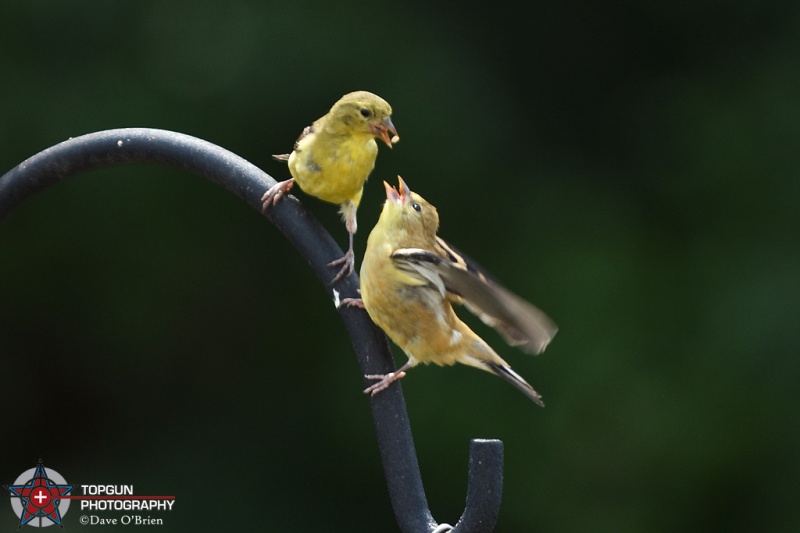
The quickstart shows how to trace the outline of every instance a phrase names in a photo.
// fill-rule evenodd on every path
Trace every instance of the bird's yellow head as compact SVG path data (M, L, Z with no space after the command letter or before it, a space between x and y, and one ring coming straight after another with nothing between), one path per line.
M387 200L384 204L378 223L376 227L381 229L385 236L399 246L408 247L432 247L434 242L439 223L439 218L436 208L419 195L411 191L402 178L398 176L398 187L396 188L384 182Z
M330 127L341 128L345 134L359 133L372 135L381 139L385 144L391 148L393 144L399 141L399 137L391 119L392 108L384 99L372 93L365 91L356 91L345 95L333 105L330 111L331 120Z

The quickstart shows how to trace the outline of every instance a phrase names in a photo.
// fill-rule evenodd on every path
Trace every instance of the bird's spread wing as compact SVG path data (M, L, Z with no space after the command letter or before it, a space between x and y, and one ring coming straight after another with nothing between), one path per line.
M539 309L506 289L486 275L482 268L437 237L437 253L417 248L398 249L391 255L398 267L408 273L427 280L453 300L462 303L485 323L499 331L508 343L532 354L540 354L552 339L557 331L556 325Z
M296 150L300 141L307 136L314 132L314 128L312 124L311 126L304 127L304 129L296 141L295 140L294 149ZM276 160L285 162L289 160L290 154L276 154L271 157Z

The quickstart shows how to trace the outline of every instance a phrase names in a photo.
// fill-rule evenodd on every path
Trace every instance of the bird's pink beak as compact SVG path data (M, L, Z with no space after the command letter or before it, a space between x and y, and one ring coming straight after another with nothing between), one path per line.
M382 123L372 127L374 133L390 148L392 148L394 143L398 143L400 139L390 117L387 117ZM393 136L390 139L389 133Z
M407 185L402 178L398 175L398 186L399 190L384 181L384 184L386 192L387 201L390 201L398 205L404 205L409 201L411 192Z

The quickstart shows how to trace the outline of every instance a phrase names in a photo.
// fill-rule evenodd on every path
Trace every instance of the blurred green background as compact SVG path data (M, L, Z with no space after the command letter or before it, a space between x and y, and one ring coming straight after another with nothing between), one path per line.
M529 359L483 327L478 331L545 396L543 411L500 380L466 367L417 367L402 383L431 511L438 521L455 523L463 510L469 438L500 438L506 443L505 491L498 532L790 532L800 527L800 370L797 358L800 344L800 5L796 2L524 2L445 7L426 2L211 1L57 2L30 0L3 5L0 38L0 173L69 136L130 126L165 128L207 139L246 158L280 180L289 175L269 154L288 151L300 131L351 89L373 90L391 102L402 141L391 151L382 146L360 210L356 250L360 256L384 197L380 181L400 175L440 210L442 235L477 260L509 287L544 309L561 327L544 356ZM0 418L0 483L10 483L40 459L75 484L133 484L136 494L175 494L178 500L158 531L396 531L355 357L334 308L304 263L264 217L221 188L173 169L127 165L80 174L38 194L0 225L0 373L4 402ZM344 247L347 238L334 207L297 193ZM0 501L0 529L11 531L17 521L9 504ZM79 530L77 506L64 519L68 528Z

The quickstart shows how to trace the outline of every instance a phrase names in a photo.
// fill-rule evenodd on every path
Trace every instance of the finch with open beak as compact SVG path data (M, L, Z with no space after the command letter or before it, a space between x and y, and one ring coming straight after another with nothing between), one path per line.
M367 379L378 380L364 391L374 395L404 376L407 370L420 363L435 363L439 365L466 364L497 375L514 386L539 405L543 405L540 395L455 314L452 303L462 304L499 332L508 343L532 354L540 354L552 339L558 328L542 311L492 280L482 268L455 250L436 235L440 221L436 208L419 195L411 191L402 179L398 177L399 185L395 188L384 182L387 198L378 222L370 234L360 272L361 299L344 299L343 304L365 308L371 318L408 356L408 361L395 372L384 375L367 375Z

